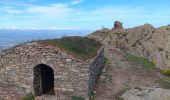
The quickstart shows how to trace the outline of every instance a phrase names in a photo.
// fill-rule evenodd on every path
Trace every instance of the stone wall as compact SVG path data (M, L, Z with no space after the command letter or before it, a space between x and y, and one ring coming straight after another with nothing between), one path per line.
M104 48L102 48L99 53L99 54L91 65L90 69L90 73L88 74L90 74L89 83L89 93L93 92L93 91L97 77L99 74L101 70L103 70L104 65L103 67L104 59Z
M104 61L103 56L103 50L102 48L100 52L99 50L99 55L91 59L85 60L77 59L66 52L56 47L51 46L39 45L39 44L35 42L36 43L29 43L18 46L7 50L1 53L0 54L0 98L7 100L18 100L22 97L26 95L31 93L35 94L34 85L34 79L35 79L33 70L36 65L42 64L46 65L53 69L54 73L54 89L56 100L70 100L71 96L75 96L73 95L80 96L86 98L88 98L90 92L92 91L97 74L102 67L103 61Z

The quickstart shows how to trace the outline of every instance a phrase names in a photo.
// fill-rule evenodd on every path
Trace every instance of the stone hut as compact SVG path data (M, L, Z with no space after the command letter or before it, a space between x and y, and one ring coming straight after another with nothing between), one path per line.
M79 96L83 98L88 98L90 94L93 90L97 76L99 72L103 68L104 56L104 50L102 46L98 49L98 51L95 56L87 59L79 59L74 56L68 52L56 46L48 45L44 45L37 42L33 42L31 43L27 43L11 48L0 53L0 100L20 100L24 96L30 94L41 97L45 96L52 97L56 100L71 100L71 96Z

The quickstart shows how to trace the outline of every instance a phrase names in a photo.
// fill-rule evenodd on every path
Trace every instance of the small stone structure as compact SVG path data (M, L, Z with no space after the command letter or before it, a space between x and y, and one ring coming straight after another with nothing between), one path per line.
M86 60L78 59L65 51L60 49L60 48L48 45L41 45L36 42L31 43L27 43L7 50L0 53L0 100L20 100L20 98L26 95L31 93L37 96L50 95L56 98L56 100L70 100L72 96L80 96L84 98L88 98L90 93L92 92L94 87L97 76L99 72L103 68L104 56L104 49L103 47L98 50L98 54L94 57Z

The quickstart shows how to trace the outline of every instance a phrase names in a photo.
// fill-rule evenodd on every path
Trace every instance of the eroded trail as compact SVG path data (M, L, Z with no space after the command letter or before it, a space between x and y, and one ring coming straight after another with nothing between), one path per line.
M95 92L96 92L95 96L95 100L118 100L119 96L123 94L128 88L139 87L149 87L158 86L158 82L162 80L166 80L168 78L160 74L160 72L158 69L154 69L150 71L146 71L143 66L136 65L131 62L127 61L128 60L124 58L124 54L120 49L108 47L109 48L105 48L105 57L108 58L108 63L107 61L104 69L100 77L96 83Z

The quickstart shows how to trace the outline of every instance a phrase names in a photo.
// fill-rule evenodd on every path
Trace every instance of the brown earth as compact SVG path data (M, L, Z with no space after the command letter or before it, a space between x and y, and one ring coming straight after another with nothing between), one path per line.
M139 87L149 87L158 86L157 80L169 80L169 78L161 74L159 69L155 69L150 71L146 71L143 67L144 66L137 66L133 64L134 63L127 61L124 57L124 52L117 48L108 47L106 48L105 49L105 55L108 59L110 63L107 63L99 79L97 80L95 89L94 94L95 92L95 100L122 100L118 98L127 90L130 88Z

